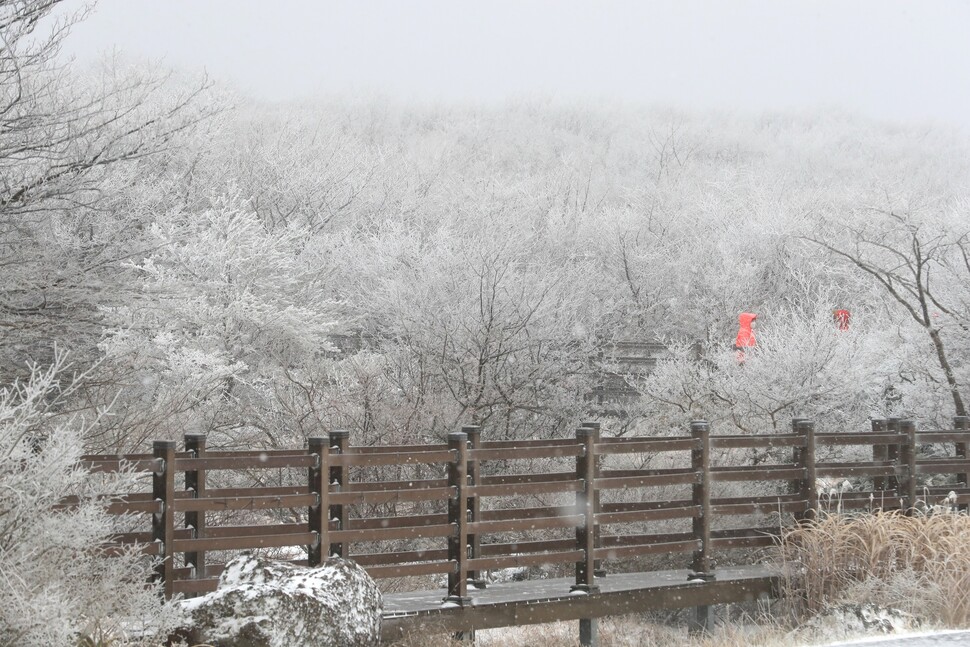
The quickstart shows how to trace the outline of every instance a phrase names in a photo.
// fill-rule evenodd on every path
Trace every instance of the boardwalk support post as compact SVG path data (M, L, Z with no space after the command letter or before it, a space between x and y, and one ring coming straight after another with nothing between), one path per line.
M467 449L468 437L465 432L453 432L448 434L448 449L454 453L454 459L448 463L448 485L452 490L452 494L448 501L448 514L449 522L453 527L453 532L448 538L448 559L456 564L448 575L448 595L443 602L453 604L463 607L469 605L471 600L467 593L468 568L467 564L468 540L468 502L467 479L468 455Z
M308 523L310 532L316 533L316 542L308 547L308 566L313 567L320 566L329 555L329 507L330 440L329 436L321 436L308 438L308 453L317 457L316 463L308 469L309 492L317 496L315 505L311 505L308 510Z
M582 561L576 562L576 581L570 590L574 593L587 595L596 593L599 589L595 582L596 519L595 494L596 461L595 445L599 438L600 431L598 426L581 426L576 431L577 442L583 446L584 452L576 459L576 478L583 481L583 489L576 492L576 511L583 516L583 525L576 528L577 547L585 552ZM598 621L594 618L584 618L579 620L580 644L584 647L595 647L598 643Z
M904 443L901 448L900 455L900 460L903 465L905 480L902 485L905 514L912 516L916 511L917 498L916 491L916 426L914 420L901 420L899 424L899 430L904 436Z
M818 503L816 468L816 450L815 423L808 420L799 420L795 426L796 432L803 438L804 444L799 454L800 458L800 466L803 471L803 476L799 483L799 495L806 503L806 510L797 518L801 522L811 522L816 519Z
M334 430L329 433L331 445L330 452L334 454L345 454L349 450L350 432L346 430ZM349 467L345 465L335 466L331 465L329 469L329 483L335 486L335 491L343 491L349 483ZM342 505L330 505L329 510L329 519L337 521L339 530L348 530L349 514L349 507ZM349 557L349 544L343 542L330 545L330 555L345 558Z
M691 452L691 464L696 476L692 491L692 505L698 509L698 514L693 519L693 537L698 543L698 548L694 553L688 581L696 581L709 582L715 579L713 562L711 558L711 535L712 515L710 481L710 427L707 421L698 420L690 422L690 429L695 445ZM689 625L689 634L709 633L713 630L714 619L710 605L694 607L694 613Z
M204 467L185 472L185 490L192 492L192 498L205 498L206 476ZM200 539L205 537L205 528L206 524L205 511L190 511L185 513L185 527L191 530L193 539ZM186 566L191 569L192 576L196 579L205 579L206 575L205 558L205 551L186 552L184 558ZM184 441L185 450L192 453L194 458L204 458L206 451L206 434L184 434Z
M175 441L154 441L153 446L153 456L159 464L153 473L153 498L160 508L152 517L152 540L159 545L158 555L160 560L155 568L153 580L161 583L165 599L171 599L174 595L174 524L175 516L173 504L175 500L175 463L176 445Z

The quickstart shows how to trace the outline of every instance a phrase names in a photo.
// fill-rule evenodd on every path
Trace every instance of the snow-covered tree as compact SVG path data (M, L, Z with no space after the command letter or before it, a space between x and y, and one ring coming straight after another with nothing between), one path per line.
M442 434L472 420L488 425L492 433L513 436L563 432L580 414L583 390L589 388L588 365L598 335L603 333L604 313L597 307L595 261L569 250L573 258L556 257L561 251L527 224L485 220L439 227L426 232L390 223L368 238L344 238L341 258L350 261L341 268L348 286L348 304L358 315L359 325L374 342L365 362L343 364L359 382L361 403L366 401L371 422L379 429L394 430L403 435Z
M97 304L124 291L123 275L117 271L119 261L141 251L136 238L141 223L131 220L117 197L137 184L137 168L146 158L163 149L213 111L211 103L202 99L208 84L178 84L160 72L112 58L99 69L83 72L55 60L61 43L83 12L73 15L59 11L60 0L0 1L0 271L0 327L3 337L0 347L0 374L5 380L21 374L26 361L49 362L54 342L92 354L100 332Z
M929 364L937 369L930 371L947 388L955 415L966 415L967 364L970 358L965 351L970 327L966 305L970 300L966 280L970 273L968 259L968 226L965 221L965 205L945 196L885 195L888 206L860 205L848 219L827 223L816 233L806 236L808 240L859 272L882 294L891 308L922 329L926 337Z
M102 397L108 398L124 384L118 406L139 418L118 419L112 426L117 433L105 445L130 447L150 438L176 438L186 431L219 433L223 437L211 439L214 444L293 444L296 438L280 438L287 426L274 404L276 391L287 383L287 375L323 358L331 348L328 337L339 320L339 305L329 278L324 250L315 245L305 223L271 229L240 199L231 196L215 200L214 207L200 214L177 213L157 218L147 236L155 251L132 267L141 283L141 294L126 305L113 308L105 315L112 324L102 345L105 357L104 375L114 375ZM141 418L149 410L156 414L151 421Z
M55 354L54 361L47 369L35 368L29 381L7 385L0 390L0 585L0 646L42 646L75 644L80 635L126 637L134 644L157 642L177 619L174 610L161 602L160 592L147 585L152 565L135 550L112 555L99 548L125 521L106 512L105 507L111 496L128 491L133 482L132 474L92 474L76 466L82 451L83 429L54 415L72 395L76 383L64 378L70 368L62 354Z

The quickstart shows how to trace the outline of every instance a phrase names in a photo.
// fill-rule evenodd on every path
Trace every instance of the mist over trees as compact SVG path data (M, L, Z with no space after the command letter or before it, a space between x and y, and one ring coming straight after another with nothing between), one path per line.
M91 444L94 450L132 449L148 440L205 431L221 446L289 445L320 429L349 428L370 442L438 437L473 419L500 437L566 434L588 410L582 396L594 386L596 346L614 339L636 339L703 348L702 356L674 352L642 389L634 421L617 421L618 427L660 431L701 415L752 431L802 413L857 426L869 416L907 412L934 424L961 410L966 374L965 143L948 131L885 126L843 115L766 116L694 115L659 110L531 103L486 109L435 106L405 107L377 99L267 107L223 95L220 114L190 126L150 156L98 169L97 199L89 209L37 200L30 208L43 220L20 245L11 231L5 330L19 332L24 308L58 310L58 318L33 324L33 335L3 371L15 376L27 357L42 361L56 344L100 365L76 410L112 411ZM759 312L759 349L754 360L738 367L730 348L739 311ZM840 335L830 316L836 307L852 310L851 330ZM709 374L697 397L685 395L686 375ZM54 239L57 243L18 261L30 246ZM34 303L15 278L33 279Z
M153 439L204 431L215 446L289 446L316 432L347 427L363 442L434 438L474 419L495 437L562 435L592 411L583 396L595 385L597 349L615 339L660 341L672 349L651 377L634 385L643 395L625 419L603 421L620 432L660 433L700 415L742 430L777 428L796 413L849 426L902 411L935 425L964 410L967 376L967 141L947 128L886 125L839 113L741 115L602 104L572 105L537 100L491 107L406 106L378 98L347 98L266 106L209 83L144 72L142 67L113 60L94 72L55 65L52 55L67 26L59 23L50 39L29 38L36 16L4 17L4 34L16 56L3 57L1 163L3 377L7 383L29 374L28 361L48 365L57 346L92 375L76 392L70 415L101 421L84 440L91 451L130 451ZM730 350L739 311L759 313L758 350L741 366ZM852 311L851 329L840 334L830 316L837 307ZM42 14L56 3L33 3Z
M746 430L777 427L793 414L823 417L857 426L869 416L907 412L935 425L964 410L967 333L966 140L947 129L882 124L839 113L773 115L697 114L659 108L532 101L494 107L404 106L376 97L265 106L206 83L146 74L137 65L109 62L112 87L97 86L100 72L55 66L51 55L66 26L59 24L50 40L28 38L33 17L5 23L5 37L20 55L4 58L2 160L3 281L1 307L5 382L29 374L28 362L49 364L55 347L68 351L94 376L78 389L71 414L102 421L87 439L90 450L131 450L153 439L205 431L218 446L289 445L323 429L350 428L364 441L437 437L474 419L496 436L561 435L594 412L582 396L595 385L597 348L621 338L664 342L672 350L651 377L634 385L643 395L627 420L604 420L618 429L658 433L701 415ZM730 351L739 311L759 312L759 349L741 366ZM830 318L836 307L852 310L851 329L840 335Z
M266 107L237 98L222 113L181 136L178 146L142 161L124 192L133 237L109 267L120 284L97 290L98 347L65 336L59 344L100 360L98 379L77 406L113 412L92 447L127 450L151 438L178 438L186 431L208 433L220 446L289 445L320 429L348 428L363 442L435 438L475 419L496 437L563 435L591 410L582 397L596 384L596 348L617 338L662 342L674 349L648 381L634 385L645 394L628 419L604 421L618 429L657 433L702 416L744 430L780 427L796 413L858 428L871 415L911 414L938 425L952 415L966 379L964 265L965 141L945 130L893 128L844 115L761 116L695 115L664 110L528 103L497 108L407 107L376 99ZM739 311L759 312L759 351L741 367L731 351ZM914 252L906 227L928 232L917 280L906 261ZM852 310L851 331L840 334L830 315L836 307ZM883 271L876 276L853 258Z

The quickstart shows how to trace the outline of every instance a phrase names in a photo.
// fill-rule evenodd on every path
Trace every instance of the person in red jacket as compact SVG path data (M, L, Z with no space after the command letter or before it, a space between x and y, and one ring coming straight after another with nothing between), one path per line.
M753 324L757 318L757 314L744 312L739 314L739 331L736 338L735 346L738 361L743 363L745 359L745 351L756 346L756 340L753 328Z
M845 332L849 330L849 327L851 315L849 310L845 309L835 309L833 314L838 330Z

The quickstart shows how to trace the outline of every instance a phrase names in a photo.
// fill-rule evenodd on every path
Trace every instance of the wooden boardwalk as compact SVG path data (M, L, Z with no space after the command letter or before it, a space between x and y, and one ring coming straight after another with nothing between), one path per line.
M684 608L735 602L753 601L765 596L778 597L780 573L772 567L758 565L743 567L718 569L714 581L688 581L689 571L681 570L612 574L595 580L599 590L589 594L571 592L574 578L563 578L489 584L485 589L469 588L470 600L462 607L446 601L446 589L385 595L382 637L386 643L416 634L455 633L473 630L620 615L654 609Z
M114 536L106 551L133 546L157 559L155 574L167 597L202 594L216 589L228 555L241 550L304 547L307 565L318 566L330 555L354 560L376 579L447 577L447 589L386 596L385 639L578 619L581 645L596 645L596 618L660 608L695 608L693 628L710 627L709 605L755 599L778 592L779 574L759 565L717 569L714 562L727 552L731 564L758 563L790 523L810 523L823 504L845 511L898 507L909 512L938 505L966 507L970 501L968 445L970 441L970 417L957 417L951 429L919 431L912 420L872 420L870 431L817 433L812 421L793 419L791 433L714 435L705 421L691 421L689 435L603 438L598 422L583 423L573 437L488 441L476 425L448 435L446 443L354 447L346 430L309 438L306 448L283 450L209 451L204 436L187 435L183 452L171 441L156 441L151 454L82 457L81 466L94 471L137 470L151 475L151 490L142 485L111 500L109 512L141 515L142 526ZM551 565L576 577L495 584L480 590L471 585L484 571ZM686 570L597 575L630 567L643 557L665 565L682 565L705 576L691 583ZM272 469L270 479L254 476Z

